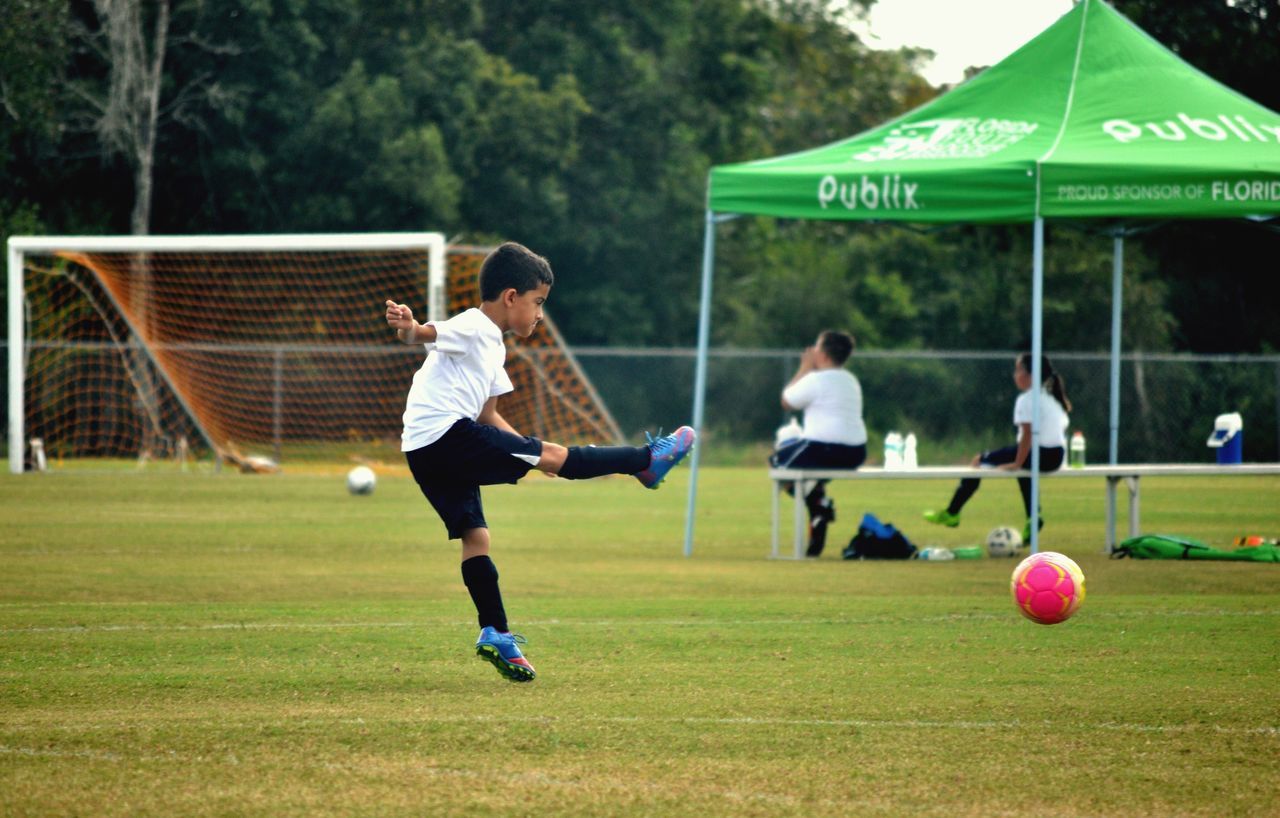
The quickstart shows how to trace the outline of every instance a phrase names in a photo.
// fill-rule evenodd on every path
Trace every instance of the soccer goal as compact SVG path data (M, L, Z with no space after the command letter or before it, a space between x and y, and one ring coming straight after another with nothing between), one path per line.
M438 320L472 304L482 248L449 249L441 233L392 234L123 237L12 237L8 254L8 451L10 471L120 462L232 463L244 470L272 470L280 464L348 463L352 460L399 462L398 439L404 396L423 349L397 344L382 319L386 297L411 304L420 320ZM524 392L502 411L534 435L615 439L618 430L551 326L510 353L509 372Z

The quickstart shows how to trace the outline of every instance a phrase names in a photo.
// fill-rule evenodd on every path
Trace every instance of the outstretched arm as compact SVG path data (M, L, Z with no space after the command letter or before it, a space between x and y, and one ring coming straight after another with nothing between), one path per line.
M1014 462L1002 465L1000 468L1008 470L1016 470L1025 468L1029 468L1028 459L1030 452L1032 432L1031 431L1031 424L1027 423L1020 423L1021 433L1016 456Z
M411 309L406 305L386 300L386 320L389 326L395 329L399 340L407 344L433 343L438 335L434 326L427 324L419 324L414 318Z

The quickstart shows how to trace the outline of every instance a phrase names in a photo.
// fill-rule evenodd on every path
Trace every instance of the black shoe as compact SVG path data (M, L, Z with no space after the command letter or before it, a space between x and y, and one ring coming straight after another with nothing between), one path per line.
M829 498L824 498L819 504L817 509L811 514L809 532L809 545L806 553L807 557L819 557L824 548L829 523L835 520L834 502Z

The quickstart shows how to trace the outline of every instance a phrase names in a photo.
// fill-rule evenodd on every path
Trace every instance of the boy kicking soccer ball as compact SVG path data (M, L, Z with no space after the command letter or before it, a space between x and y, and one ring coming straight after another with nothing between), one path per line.
M532 681L537 673L519 649L525 638L510 632L498 583L499 575L489 555L490 537L481 502L480 486L516 482L533 468L569 479L584 479L610 474L631 474L646 488L654 489L695 444L696 431L686 426L645 446L567 447L520 435L496 410L497 397L514 389L504 369L506 354L503 333L510 331L521 337L530 337L540 320L554 277L547 261L518 243L508 242L495 249L483 262L479 278L482 303L446 321L418 324L408 306L386 300L386 320L405 344L425 344L430 354L414 378L407 398L401 446L417 484L446 526L449 538L462 540L461 573L477 611L481 630L475 651L511 681Z

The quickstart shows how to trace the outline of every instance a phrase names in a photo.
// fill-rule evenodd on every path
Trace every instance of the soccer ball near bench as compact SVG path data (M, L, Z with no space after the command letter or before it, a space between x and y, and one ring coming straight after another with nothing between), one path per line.
M989 533L986 543L989 556L993 558L1012 558L1020 555L1024 548L1024 544L1020 533L1012 528L1003 526L995 528Z

